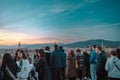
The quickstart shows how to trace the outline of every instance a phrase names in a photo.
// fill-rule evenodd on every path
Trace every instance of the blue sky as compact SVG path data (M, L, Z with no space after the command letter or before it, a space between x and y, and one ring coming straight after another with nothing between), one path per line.
M62 42L66 43L70 42L81 41L91 39L104 39L116 41L120 41L119 32L120 34L120 0L0 0L0 38L1 36L0 41L4 41L6 39L10 40L9 39L13 42L15 41L13 40L19 41L19 39L23 41L28 40L36 40L39 44L39 39L40 41L44 40L44 42L50 42L50 40L58 42Z

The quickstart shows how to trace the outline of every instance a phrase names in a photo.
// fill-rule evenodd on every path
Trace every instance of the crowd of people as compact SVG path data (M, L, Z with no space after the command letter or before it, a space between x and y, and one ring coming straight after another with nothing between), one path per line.
M5 53L2 60L2 64L0 70L0 80L77 80L75 79L79 78L79 80L120 80L120 49L116 49L116 51L111 51L109 55L111 56L109 57L107 57L105 52L103 51L101 47L94 45L90 47L89 52L87 51L83 51L79 49L75 50L77 51L71 50L68 52L66 52L62 46L58 46L57 44L54 45L54 49L52 52L49 47L50 46L46 46L45 49L35 49L34 51L34 55L31 57L30 57L28 52L21 49L18 49L16 52L14 57L12 57L9 53Z

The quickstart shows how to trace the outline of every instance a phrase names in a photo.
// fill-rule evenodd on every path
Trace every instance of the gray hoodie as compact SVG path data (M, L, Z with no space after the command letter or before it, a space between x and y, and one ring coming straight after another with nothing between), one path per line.
M115 62L120 69L120 61L117 57L113 56L115 57L112 57L107 60L105 68L108 72L108 77L113 78L120 78L120 70L118 70L118 69L113 62Z

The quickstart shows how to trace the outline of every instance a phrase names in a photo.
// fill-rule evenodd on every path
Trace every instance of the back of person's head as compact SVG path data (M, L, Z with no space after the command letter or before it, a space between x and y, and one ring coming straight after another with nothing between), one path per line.
M62 52L64 52L64 50L62 46L59 46L59 50Z
M116 50L117 57L120 59L120 49L118 47Z
M94 48L98 47L96 45L92 45L93 49Z
M14 73L12 74L17 75L18 69L16 62L14 61L12 57L9 53L5 53L3 57L2 64L1 68L2 67L4 69L6 69L6 66L10 69L11 73Z
M75 56L74 52L75 51L71 50L70 54L73 58Z
M4 67L14 61L12 57L9 53L5 53L2 60L2 66Z
M54 44L54 49L57 50L58 49L58 45L56 44Z
M48 45L47 47L46 45L45 50L50 51L50 49Z
M77 53L82 51L79 49L78 48L76 52L77 52Z
M96 50L94 49L98 46L95 45L92 45L92 50Z
M116 51L112 51L111 50L110 55L115 56L116 56Z
M44 57L44 50L43 49L39 49L38 51L38 55L39 53L41 57Z

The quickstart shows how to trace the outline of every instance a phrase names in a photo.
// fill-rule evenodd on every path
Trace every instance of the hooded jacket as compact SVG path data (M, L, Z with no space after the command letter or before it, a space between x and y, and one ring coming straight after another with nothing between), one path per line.
M112 57L107 60L105 68L108 72L108 77L113 78L119 78L120 80L120 70L117 70L119 69L115 66L114 61L119 68L120 68L120 61L117 57L113 56L115 57Z

